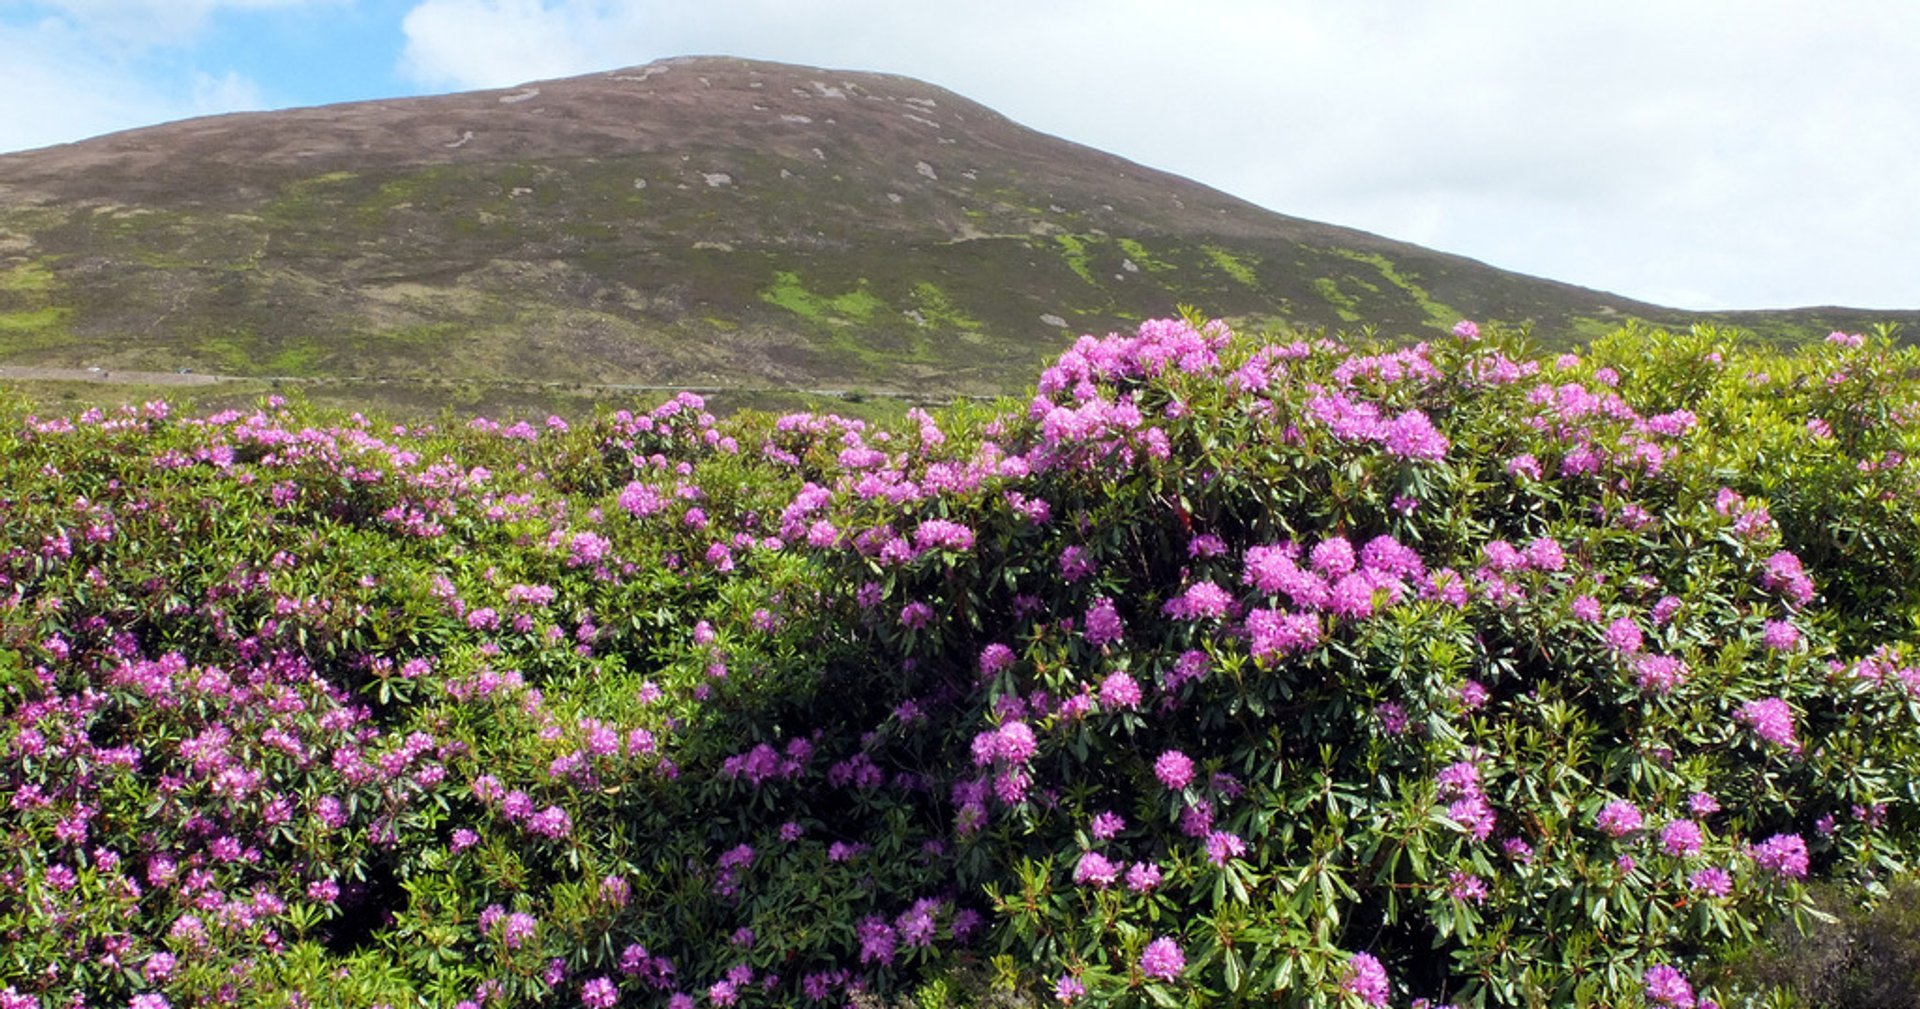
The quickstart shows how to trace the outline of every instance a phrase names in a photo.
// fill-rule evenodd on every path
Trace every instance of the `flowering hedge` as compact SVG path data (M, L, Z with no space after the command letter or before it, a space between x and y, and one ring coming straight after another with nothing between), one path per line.
M864 992L959 996L975 978L1071 1004L1201 1005L1248 998L1300 1006L1643 1005L1682 1009L1740 999L1709 967L1784 916L1815 921L1806 882L1836 879L1871 900L1904 872L1920 841L1920 659L1916 659L1915 354L1846 333L1787 355L1712 332L1616 334L1580 355L1535 356L1520 337L1461 324L1450 341L1397 347L1235 336L1219 323L1172 320L1077 344L1041 375L1029 403L910 416L891 428L815 414L714 420L694 396L580 423L397 427L286 408L179 419L164 404L0 427L0 687L4 693L0 1005L839 1005Z

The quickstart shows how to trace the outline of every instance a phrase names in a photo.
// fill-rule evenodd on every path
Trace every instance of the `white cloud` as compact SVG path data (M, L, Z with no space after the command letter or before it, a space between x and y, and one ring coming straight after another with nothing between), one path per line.
M563 4L551 8L540 0L429 0L411 9L401 24L407 42L402 61L406 74L426 85L463 89L495 87L534 79L568 75L594 69L618 43L609 38L607 20L620 16L595 4Z
M217 76L196 70L192 79L192 105L196 114L211 114L235 111L260 109L266 103L258 85L248 77L233 71Z
M351 4L355 0L34 0L34 5L47 10L80 30L97 42L137 50L185 45L201 34L213 16L226 10L259 10Z
M356 0L25 0L13 4L14 20L0 20L0 51L7 54L8 101L0 105L0 152L28 149L190 116L263 108L266 99L256 81L234 70L212 71L196 66L196 45L216 16L239 11L340 7Z
M0 104L0 151L24 149L70 141L127 126L159 121L175 111L173 105L152 95L115 60L89 46L66 25L44 22L22 28L0 24L0 50L9 53L8 80L9 100Z

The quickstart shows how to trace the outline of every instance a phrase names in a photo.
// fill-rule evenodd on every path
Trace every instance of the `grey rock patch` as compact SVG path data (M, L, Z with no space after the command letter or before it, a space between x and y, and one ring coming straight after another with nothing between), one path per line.
M527 101L539 95L541 90L537 88L529 88L511 95L502 96L497 100L502 104L515 104Z
M1051 327L1058 328L1067 328L1067 322L1064 318L1053 314L1044 314L1039 317L1042 323Z
M934 168L927 161L920 161L916 163L916 170L919 174L928 179L937 181L938 177Z

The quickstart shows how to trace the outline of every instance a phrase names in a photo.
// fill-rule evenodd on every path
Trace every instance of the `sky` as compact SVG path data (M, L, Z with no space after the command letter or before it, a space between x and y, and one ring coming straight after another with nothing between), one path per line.
M1032 127L1207 184L1282 213L1353 227L1520 271L1687 310L1800 306L1920 309L1920 3L1904 0L1190 0L0 0L0 152L27 149L190 116L485 88L637 65L676 55L725 55L909 75L948 88Z

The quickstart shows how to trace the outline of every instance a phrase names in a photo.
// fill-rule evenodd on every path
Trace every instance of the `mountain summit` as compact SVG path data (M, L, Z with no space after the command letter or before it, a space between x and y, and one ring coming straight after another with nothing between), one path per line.
M1463 317L1531 322L1543 338L1573 340L1632 318L1682 325L1693 316L1263 209L1193 182L1028 129L962 96L904 77L719 58L680 58L636 68L498 90L195 119L0 158L0 364L203 370L234 374L882 389L939 394L1013 391L1074 332L1111 330L1187 302L1215 314L1336 327L1364 321L1387 332L1436 333ZM1869 314L1829 311L1743 315L1733 320L1784 337L1865 324Z

